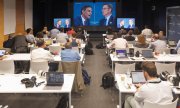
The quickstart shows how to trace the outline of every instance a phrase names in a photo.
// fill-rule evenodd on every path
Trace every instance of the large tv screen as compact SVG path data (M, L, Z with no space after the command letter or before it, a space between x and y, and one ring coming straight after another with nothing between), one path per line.
M116 24L116 3L114 2L75 2L74 5L74 26L115 26Z
M131 29L135 28L135 18L117 18L117 28L124 28Z
M70 28L71 26L71 19L69 18L54 18L54 27L59 28Z

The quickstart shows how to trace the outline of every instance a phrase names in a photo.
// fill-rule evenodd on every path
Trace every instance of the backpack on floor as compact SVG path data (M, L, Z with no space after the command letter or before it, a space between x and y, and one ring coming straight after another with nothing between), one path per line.
M85 48L85 54L88 55L93 55L93 50L86 45Z
M57 106L55 107L58 108L69 108L69 98L67 94L66 94L62 95L62 96L59 101Z
M114 77L112 73L110 72L105 73L102 77L102 85L101 85L104 89L112 87L115 85Z
M103 43L98 43L100 44L96 45L96 48L99 49L104 49L105 47L104 48Z
M86 85L90 85L91 79L91 78L88 74L88 72L84 69L82 69L82 73L84 81L85 86Z

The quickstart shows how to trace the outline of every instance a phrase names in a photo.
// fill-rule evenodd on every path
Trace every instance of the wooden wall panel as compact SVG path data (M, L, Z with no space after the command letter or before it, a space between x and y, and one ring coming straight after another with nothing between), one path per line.
M0 28L0 48L4 47L3 46L4 38L4 13L3 0L0 0L0 25L1 23Z
M23 33L25 30L25 1L23 0L16 0L16 33Z

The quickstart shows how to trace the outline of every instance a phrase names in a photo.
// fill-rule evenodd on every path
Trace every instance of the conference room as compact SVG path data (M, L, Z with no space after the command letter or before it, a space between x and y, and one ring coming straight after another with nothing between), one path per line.
M179 18L180 14L180 0L0 0L0 92L0 108L93 108L179 108L180 80L180 45L179 36L180 22Z

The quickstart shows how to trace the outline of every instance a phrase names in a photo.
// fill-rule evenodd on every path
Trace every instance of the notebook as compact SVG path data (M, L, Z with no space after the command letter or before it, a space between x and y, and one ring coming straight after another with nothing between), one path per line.
M0 50L0 56L6 55L5 54L6 50Z
M146 58L155 58L151 49L146 49L148 50L142 50L142 56Z
M127 54L126 49L118 49L120 50L116 50L116 54L118 58L126 58L127 56Z
M64 82L64 74L61 72L47 72L46 77L47 82L47 86L62 86Z
M137 84L142 83L140 84L146 83L146 78L145 80L144 73L141 71L132 71L131 74L132 78L132 82L133 84Z

